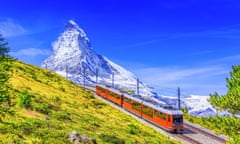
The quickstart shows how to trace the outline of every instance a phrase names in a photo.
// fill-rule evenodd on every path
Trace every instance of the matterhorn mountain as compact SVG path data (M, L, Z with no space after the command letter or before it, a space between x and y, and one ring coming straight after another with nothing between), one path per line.
M72 19L67 23L64 31L52 45L53 47L53 53L43 62L42 67L43 67L56 72L61 75L74 82L80 84L92 85L96 84L96 81L101 84L108 85L112 86L113 83L115 88L125 88L136 91L137 79L133 74L122 67L109 60L109 59L103 56L98 54L93 50L91 46L90 41L83 29L81 29ZM151 89L144 84L140 82L139 87L139 94L146 96L150 96L154 94Z

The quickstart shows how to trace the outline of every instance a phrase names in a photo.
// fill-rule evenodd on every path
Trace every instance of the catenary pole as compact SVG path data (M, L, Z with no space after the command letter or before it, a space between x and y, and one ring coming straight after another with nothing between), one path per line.
M96 86L98 83L98 68L96 68Z
M139 79L137 77L137 95L139 95Z
M114 88L114 72L112 72L112 88Z
M178 109L180 110L181 109L180 100L180 90L179 86L177 91L178 95Z

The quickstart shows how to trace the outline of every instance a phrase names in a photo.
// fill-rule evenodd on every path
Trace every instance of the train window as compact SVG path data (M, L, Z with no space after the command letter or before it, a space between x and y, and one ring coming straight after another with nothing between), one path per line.
M183 120L183 119L182 115L173 115L173 122L182 122Z
M124 102L131 104L131 99L124 97Z
M109 95L118 99L121 97L119 95L115 93L110 91L109 94Z
M115 97L118 99L120 99L120 95L119 94L115 94Z
M159 111L155 111L155 116L156 116L164 120L166 120L166 114L163 113Z
M106 92L106 89L105 89L101 87L97 86L97 89L101 91L102 92Z
M153 117L153 109L144 105L143 106L142 113L147 115L151 117Z
M132 101L132 108L136 110L141 111L141 104L135 101Z

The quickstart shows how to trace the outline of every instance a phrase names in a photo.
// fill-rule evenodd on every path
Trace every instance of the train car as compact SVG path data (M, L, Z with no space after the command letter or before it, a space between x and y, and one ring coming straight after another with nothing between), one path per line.
M123 105L122 107L127 110L141 117L142 117L142 101L136 98L126 95L124 95L123 100Z
M128 95L126 94L124 95L120 92L114 89L107 87L101 86L97 85L99 86L96 86L96 94L97 94L103 97L112 102L117 104L127 110L144 119L169 131L173 131L176 132L180 130L181 132L183 129L183 114L180 110L164 105L158 103L153 100L145 99L145 98L138 95Z
M96 88L96 94L102 97L107 99L108 97L108 89L107 89L102 86L97 85Z
M169 131L173 131L176 132L180 130L181 132L183 129L183 115L182 111L179 110L172 107L160 104L157 103L157 102L149 100L147 100L140 96L132 96L124 95L123 108L143 118L148 121L165 129Z
M176 132L180 130L181 132L183 129L183 115L182 111L172 107L167 107L163 105L148 103L150 102L143 102L143 112L142 117L163 128L164 128L169 131L173 131Z
M108 97L109 100L116 104L120 106L122 106L123 100L123 95L113 91L109 90Z
M108 87L97 85L96 88L96 94L97 94L103 97L116 104L120 106L122 106L123 100L123 95L115 90L116 89L112 89Z

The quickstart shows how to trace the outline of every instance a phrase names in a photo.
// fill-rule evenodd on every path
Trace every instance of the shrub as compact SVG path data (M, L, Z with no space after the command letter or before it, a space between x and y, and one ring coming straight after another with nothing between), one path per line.
M106 105L106 104L100 101L93 100L92 102L94 106L99 107L97 108L101 108Z
M58 96L54 96L51 98L55 106L59 106L61 101L60 97Z
M36 107L36 111L40 112L44 114L48 114L49 112L49 105L44 103L41 104L40 104Z
M29 94L27 90L25 90L19 95L18 99L19 97L18 103L20 107L25 108L30 108L31 106L31 101L32 103L31 98L32 96Z
M128 125L130 129L129 132L131 134L136 134L140 133L140 131L139 127L133 124L130 124Z
M83 107L86 109L88 109L88 104L87 103L83 103Z
M105 142L116 144L125 144L125 141L124 140L113 135L102 134L101 133L100 138Z
M91 93L89 93L88 96L89 99L95 99L95 96Z
M71 120L70 114L64 111L60 111L62 112L57 112L53 114L53 118L54 117L59 120L62 121L67 121Z
M65 92L65 88L61 86L60 88L59 86L59 90L62 90L60 91Z

